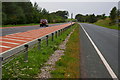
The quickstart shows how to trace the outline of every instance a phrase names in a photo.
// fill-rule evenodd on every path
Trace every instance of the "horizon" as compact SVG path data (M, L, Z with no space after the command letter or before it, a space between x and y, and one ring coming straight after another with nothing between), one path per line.
M51 12L55 12L59 10L63 10L61 11L65 10L69 12L69 19L72 12L73 14L73 18L75 18L75 15L80 14L86 15L87 14L93 14L97 15L106 14L104 15L109 16L109 14L113 7L117 7L118 9L118 3L116 2L37 2L38 6L43 9L44 8L51 13Z

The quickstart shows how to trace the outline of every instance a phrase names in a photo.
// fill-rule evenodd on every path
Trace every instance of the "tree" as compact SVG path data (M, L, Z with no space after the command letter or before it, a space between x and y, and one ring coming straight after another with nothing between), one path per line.
M88 22L93 23L97 21L97 17L93 14L90 15L86 14L88 15L77 14L75 17L76 20L77 18L77 21L82 22ZM100 15L100 17L101 17L101 16Z
M38 7L38 5L35 1L33 8L33 22L35 23L39 23L40 19L40 11Z
M96 16L93 14L89 16L90 18L89 22L92 23L96 22L97 20Z
M2 11L1 13L0 11L1 14L0 15L3 15L1 17L2 21L2 25L6 24L7 20L7 14L6 16L5 11L3 11L5 9L2 9ZM5 6L3 4L2 7L3 8L5 8Z
M24 14L26 18L27 19L22 20L26 23L33 23L33 6L31 2L17 2L16 5L22 8Z
M76 20L77 18L77 21L82 22L86 21L85 20L85 17L81 14L77 14L75 17Z
M55 14L64 18L67 19L69 15L68 11L57 11Z
M18 17L17 18L16 24L22 24L26 23L26 18L22 8L21 7L17 7L17 9L15 13L17 14L14 14Z
M116 22L117 14L117 8L115 7L113 8L112 9L110 13L110 17L112 25L113 24Z
M120 9L118 9L117 14L118 17L120 17Z
M43 7L42 14L46 15L50 13L44 8Z
M2 13L3 17L3 21L2 19L4 25L5 24L18 24L25 23L24 19L25 21L25 17L24 12L22 8L23 7L18 6L17 2L3 2L3 8L2 6L3 15ZM7 18L6 19L6 17L7 17Z
M38 4L35 2L33 6L31 2L3 2L2 5L2 13L3 11L2 16L3 20L2 21L4 25L11 24L24 24L35 23L39 23L40 19L46 19L50 22L65 22L65 18L66 20L68 16L68 11L59 11L52 13L54 14L48 13L50 12L45 9L46 8L41 9L43 8L39 8Z
M105 19L106 18L105 14L102 14L102 19Z

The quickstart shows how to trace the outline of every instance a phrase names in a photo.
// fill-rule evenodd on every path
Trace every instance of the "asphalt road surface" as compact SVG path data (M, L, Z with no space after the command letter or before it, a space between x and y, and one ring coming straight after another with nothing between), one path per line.
M21 32L25 32L30 30L41 29L39 28L43 28L45 27L41 27L39 25L35 26L29 26L25 27L27 26L23 27L17 27L7 28L1 29L2 34L1 32L0 36L4 36L10 34L18 33ZM60 23L58 24L49 24L49 28L50 27L58 25L64 24L66 23Z
M81 77L84 78L112 78L111 74L109 73L109 69L107 69L105 65L104 66L103 62L98 54L98 53L90 41L88 37L85 32L86 31L99 50L103 56L106 60L109 65L117 77L120 77L120 72L118 72L119 68L118 70L118 57L120 57L120 55L118 55L118 38L120 37L118 33L118 30L115 30L102 27L91 24L83 23L81 23L82 27L80 27L80 38L81 42L80 40L81 52ZM83 29L84 27L84 31Z

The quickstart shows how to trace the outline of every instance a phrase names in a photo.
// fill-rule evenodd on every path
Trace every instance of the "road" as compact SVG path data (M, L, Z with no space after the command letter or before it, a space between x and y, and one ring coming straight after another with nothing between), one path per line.
M98 54L98 53L88 37L85 32L85 31L87 32L89 36L97 47L98 49L101 53L113 71L117 77L120 77L120 73L118 73L118 58L120 55L118 55L118 38L120 37L118 33L118 30L115 30L102 27L91 24L83 23L81 23L80 32L80 38L81 42L80 40L81 52L81 77L84 78L111 78L111 75L113 75L109 73L109 69L107 69L105 65L103 63L99 55Z
M29 46L34 44L38 42L38 39L42 38L42 40L44 36L44 39L46 35L49 35L50 37L51 33L55 33L55 31L57 31L61 29L65 28L71 25L71 23L62 23L64 24L59 25L61 24L56 24L56 25L51 27L47 27L36 29L32 28L30 31L30 29L26 29L28 27L19 27L20 29L17 30L21 31L25 29L26 31L20 32L21 33L16 32L18 33L12 32L15 34L6 34L5 36L1 36L0 39L0 55L2 55L4 59L14 54L15 53L16 53L24 49L25 48L24 45L26 44L30 45ZM17 27L15 28L16 30L17 28ZM10 28L5 28L8 29ZM39 27L38 25L37 27Z
M39 29L42 28L46 28L44 27L39 27L39 25L35 25L37 26L29 26L19 27L15 27L5 28L1 29L2 31L1 30L2 34L0 34L0 36L5 36L5 35L17 33L21 32L25 32L31 30ZM66 23L61 23L57 24L49 24L49 27L59 25L64 24Z

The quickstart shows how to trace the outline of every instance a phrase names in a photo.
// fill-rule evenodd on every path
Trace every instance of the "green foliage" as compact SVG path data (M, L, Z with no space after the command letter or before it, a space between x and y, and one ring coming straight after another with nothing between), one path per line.
M57 11L55 14L64 18L67 19L69 14L68 15L68 11Z
M76 27L75 31L73 33L70 37L67 43L66 48L64 54L66 54L62 56L60 60L56 62L55 70L51 72L53 78L80 78L80 71L79 73L80 69L79 71L80 67L80 63L79 65L80 61L79 63L80 58L79 60L80 56L79 58L80 52L79 53L80 45L79 47L80 42L79 44L80 41L78 35L79 37L79 24L75 24L74 27L75 28Z
M40 19L47 19L49 23L50 22L52 23L61 22L65 22L65 18L66 20L68 16L68 11L61 11L53 12L56 14L50 13L44 8L43 9L38 7L38 4L35 2L33 6L31 2L3 2L2 5L2 13L3 11L2 18L3 18L2 20L3 24L2 22L3 25L13 24L11 25L15 24L13 25L20 24L26 24L35 23L39 23L40 21Z
M111 21L110 18L107 18L103 20L102 19L97 21L98 22L93 23L96 25L108 28L113 29L120 30L120 29L117 24L111 25L110 24Z
M89 19L88 22L93 23L97 21L97 19L95 15L93 14L91 15L90 15L88 19Z
M75 16L75 20L76 19L80 22L84 22L85 20L85 16L81 15L83 14L78 14Z
M115 18L116 20L117 12L117 8L115 7L111 10L110 15L110 19L114 20Z
M104 19L106 18L105 14L101 14L103 15L99 15L95 16L97 17L97 20Z
M78 20L76 19L68 19L65 21L70 22L71 21L76 22Z
M120 17L120 8L117 12L118 17Z
M7 16L3 11L2 13L2 23L5 24L7 20Z
M93 23L97 21L98 17L93 14L88 15L87 13L87 15L77 14L75 17L76 20L77 18L77 21L82 22L86 22Z
M117 8L116 7L112 8L112 9L110 13L111 24L114 24L116 22L117 14Z
M65 22L68 17L68 11L58 11L50 13L50 15L48 21L52 23L53 21L53 23L58 22L56 23L61 22Z
M50 14L49 18L50 17L48 20L50 23L53 23L58 22L56 23L61 22L65 22L65 19L55 14Z

